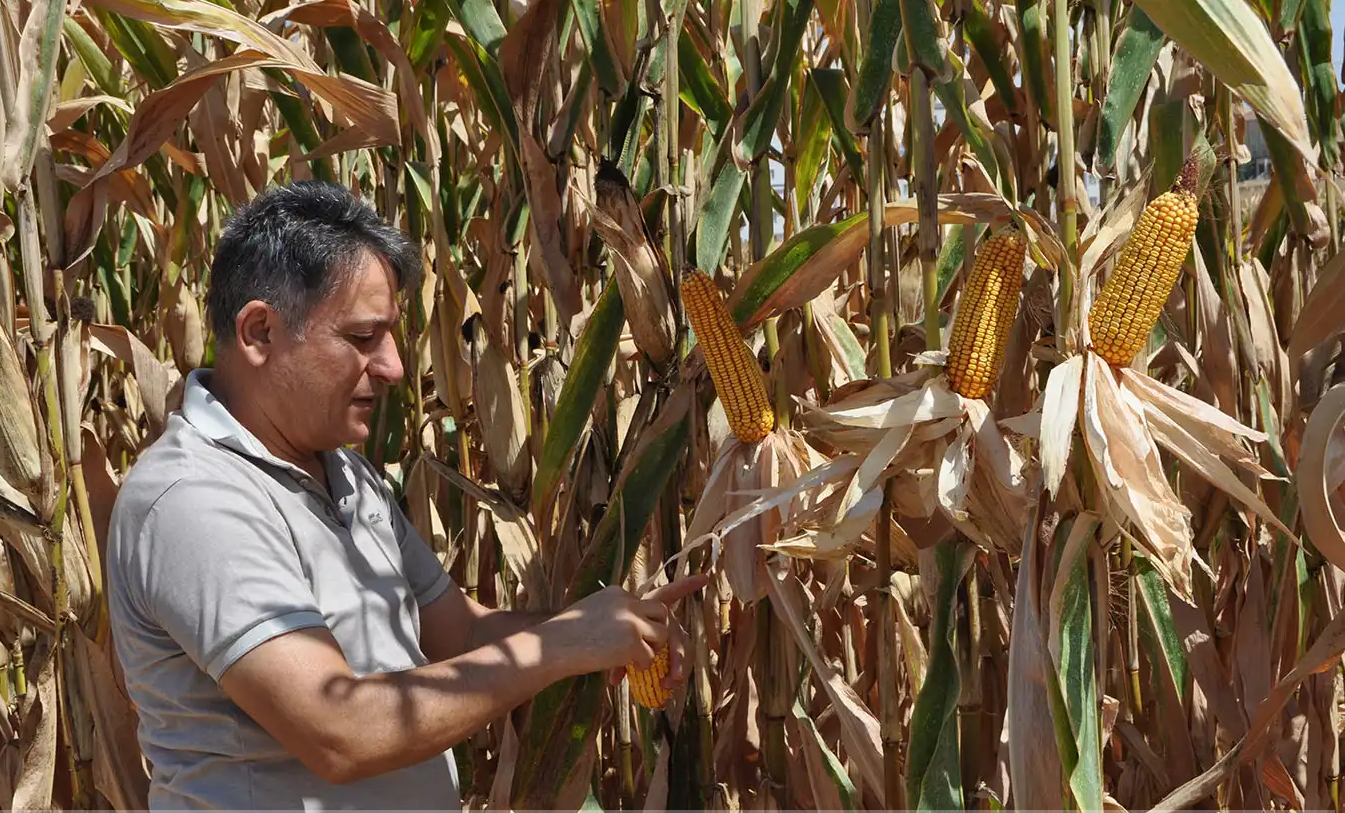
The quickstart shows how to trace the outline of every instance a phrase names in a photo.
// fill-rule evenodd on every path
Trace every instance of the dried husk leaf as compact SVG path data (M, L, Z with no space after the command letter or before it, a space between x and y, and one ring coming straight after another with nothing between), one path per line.
M528 223L533 249L530 253L530 261L536 264L536 271L544 281L553 298L561 325L568 329L576 316L583 313L584 309L579 290L577 277L563 246L561 230L563 211L560 194L556 187L555 169L534 137L526 132L520 132L519 147L525 175L527 196L530 208Z
M1177 593L1184 597L1190 596L1190 567L1194 554L1191 544L1190 513L1177 497L1164 473L1156 448L1147 438L1142 416L1133 412L1122 399L1120 390L1105 363L1090 353L1086 387L1095 394L1093 399L1085 398L1086 419L1097 428L1087 433L1087 444L1099 484L1110 482L1110 488L1103 489L1110 499L1140 531L1145 545L1155 555L1154 565ZM1099 459L1103 453L1108 454L1114 469L1107 473ZM1097 432L1105 439L1101 450L1096 444Z
M74 627L71 649L79 678L77 685L80 694L88 700L94 726L93 773L95 787L119 810L135 810L148 808L149 777L141 760L137 735L138 717L132 702L114 669L112 652L88 639L79 628Z
M37 501L42 493L43 471L37 426L26 378L14 346L7 331L0 326L0 474L8 484L32 500Z
M1051 369L1041 407L1040 458L1046 487L1052 498L1056 497L1067 472L1080 398L1080 388L1084 362L1084 356L1075 356Z
M605 163L595 183L597 202L588 209L594 227L611 250L614 261L614 270L627 320L636 344L658 370L664 367L674 352L675 320L670 277L661 260L661 255L651 241L639 204L620 170Z
M186 283L185 276L180 273L170 294L165 329L179 374L185 375L201 366L204 356L204 329L199 303Z
M472 316L463 329L469 340L472 366L472 390L474 407L479 420L487 456L500 488L519 505L526 505L530 482L531 457L528 451L525 416L516 374L506 355L489 336L481 316Z
M20 705L19 716L20 722L19 735L23 756L22 767L15 783L15 792L9 809L16 810L52 810L57 753L57 684L54 668L55 659L53 653L46 651L41 654L42 664L35 681L31 677L28 699Z

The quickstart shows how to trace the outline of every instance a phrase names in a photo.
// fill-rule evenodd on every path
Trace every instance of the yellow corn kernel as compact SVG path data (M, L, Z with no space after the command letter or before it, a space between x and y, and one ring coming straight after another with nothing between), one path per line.
M1144 347L1178 278L1195 233L1199 216L1198 200L1195 194L1195 162L1189 161L1175 184L1146 206L1123 247L1116 265L1090 309L1089 325L1093 350L1112 365L1127 366Z
M641 706L651 709L663 708L671 696L671 692L662 686L662 682L669 669L669 647L665 644L656 655L653 665L647 669L641 670L631 664L626 667L631 697Z
M775 416L767 393L764 374L743 338L718 289L708 275L698 270L687 273L680 286L687 318L703 351L707 365L731 429L739 440L745 443L754 443L763 439L774 427Z
M989 391L999 374L1010 332L1017 315L1026 250L1026 239L1017 226L1011 223L994 233L982 246L964 285L950 337L946 370L952 390L966 398L983 398Z

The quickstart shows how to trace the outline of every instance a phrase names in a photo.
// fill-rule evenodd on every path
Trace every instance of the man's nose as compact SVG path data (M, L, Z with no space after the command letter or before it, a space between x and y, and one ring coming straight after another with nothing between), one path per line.
M403 376L404 370L393 332L387 331L372 358L369 371L371 376L391 384L397 384Z

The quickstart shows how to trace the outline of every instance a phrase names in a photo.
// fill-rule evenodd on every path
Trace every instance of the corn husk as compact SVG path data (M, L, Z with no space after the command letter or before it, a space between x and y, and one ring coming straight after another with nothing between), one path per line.
M25 376L13 343L6 331L0 329L0 475L14 488L36 502L39 497L43 475L36 420Z

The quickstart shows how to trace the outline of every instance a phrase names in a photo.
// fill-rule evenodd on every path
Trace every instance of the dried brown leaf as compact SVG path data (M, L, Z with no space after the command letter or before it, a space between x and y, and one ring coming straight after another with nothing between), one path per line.
M561 325L568 329L575 317L584 311L580 295L577 278L562 244L561 220L564 216L560 195L556 187L556 168L548 161L542 148L531 134L521 131L519 147L526 180L526 191L530 208L528 226L534 248L530 255L540 278L544 279L555 303ZM537 11L536 6L530 13Z
M1345 252L1338 252L1327 261L1317 273L1317 281L1307 293L1293 326L1286 352L1291 368L1291 376L1296 382L1300 373L1304 355L1327 340L1345 332L1345 320L1340 315L1345 312Z
M31 676L28 699L20 705L20 745L23 755L22 767L15 784L15 791L10 807L14 810L52 810L57 754L57 683L54 671L55 657L50 651L43 653L41 669L34 680Z
M543 86L543 79L557 44L559 30L557 17L561 0L536 0L519 20L510 26L498 49L500 68L520 126L519 131L520 138L533 136L533 124L539 101L547 91Z
M1338 384L1326 392L1310 413L1303 438L1296 476L1301 504L1302 521L1308 536L1324 557L1336 567L1345 569L1345 526L1341 523L1345 515L1345 500L1341 493L1341 480L1345 474L1337 464L1345 455L1345 384Z
M1051 698L1056 677L1043 633L1044 623L1038 604L1042 589L1040 571L1042 549L1032 540L1027 540L1018 572L1008 658L1008 690L1006 720L1009 741L1010 791L1013 807L1022 810L1063 809L1064 773L1056 743Z
M867 786L882 800L883 776L882 749L878 721L856 693L820 654L804 621L805 613L801 598L802 586L796 577L777 562L768 564L769 576L767 580L772 605L793 633L797 645L811 664L815 678L832 702L832 708L840 721L843 741L848 755L856 762Z

